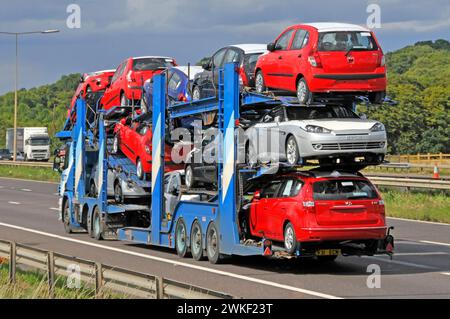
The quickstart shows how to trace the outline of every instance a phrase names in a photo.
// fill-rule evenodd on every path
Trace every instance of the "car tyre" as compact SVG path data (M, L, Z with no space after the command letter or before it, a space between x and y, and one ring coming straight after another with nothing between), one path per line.
M196 185L195 177L192 165L187 165L185 171L185 179L186 187L189 189L193 189Z
M142 164L141 159L138 158L136 164L136 173L138 177L140 180L144 180L145 179L145 175Z
M188 252L187 240L187 230L186 225L183 218L180 218L177 222L175 230L175 246L177 253L179 257L184 258L186 257Z
M120 181L117 181L114 186L114 199L117 204L123 204L124 202L124 198L122 189Z
M194 87L192 93L192 99L193 101L200 100L202 97L201 90L199 86L197 85L195 86Z
M120 102L120 106L129 106L129 101L126 96L125 93L122 93L121 95Z
M191 242L190 249L191 247L191 252L193 259L199 261L203 259L203 238L202 231L200 223L199 223L197 219L192 225L190 238Z
M288 222L285 227L284 232L284 246L286 250L289 254L293 254L296 252L297 248L297 240L295 232L293 225L289 222Z
M310 91L306 81L304 78L301 78L297 83L297 92L296 90L298 100L300 104L307 104L311 103L312 99L312 94Z
M290 135L286 142L286 148L285 153L288 164L293 165L297 165L300 159L300 157L298 145L296 140L294 136Z
M119 137L116 133L113 138L112 153L114 154L118 154L119 152Z
M267 89L265 83L264 77L262 71L260 70L256 73L255 82L255 88L257 93L262 93L266 91Z

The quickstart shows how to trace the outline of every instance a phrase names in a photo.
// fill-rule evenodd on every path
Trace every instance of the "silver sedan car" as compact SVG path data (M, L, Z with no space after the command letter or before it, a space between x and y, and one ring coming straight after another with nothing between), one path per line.
M239 143L240 152L245 154L246 163L285 161L292 165L304 164L311 159L317 159L322 163L332 163L338 159L346 161L363 156L366 163L377 164L383 162L387 149L387 139L384 125L377 121L360 118L357 114L342 106L335 105L306 107L298 106L287 106L281 105L263 113L258 122L246 129Z

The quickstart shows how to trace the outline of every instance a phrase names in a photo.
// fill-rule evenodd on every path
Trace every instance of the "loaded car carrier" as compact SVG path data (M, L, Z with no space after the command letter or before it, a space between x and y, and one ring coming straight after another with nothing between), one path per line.
M195 259L200 260L206 254L210 262L217 263L225 256L238 255L243 256L285 254L283 248L264 238L258 240L245 238L241 229L239 212L246 189L250 189L245 181L257 181L262 176L280 171L298 169L281 165L275 167L265 166L247 167L237 164L237 140L235 129L239 121L240 106L256 103L280 103L279 99L246 92L241 95L236 65L230 62L221 70L218 97L166 106L166 81L164 73L154 76L154 95L152 121L153 138L152 143L152 167L151 182L141 181L136 177L133 163L123 156L109 153L110 131L109 127L114 121L114 114L123 114L124 109L113 109L108 112L98 111L97 122L92 126L86 124L86 103L80 98L76 104L76 122L71 131L61 131L56 135L66 143L66 154L60 187L62 221L67 232L85 231L97 239L115 239L137 243L174 248L182 258L190 251ZM217 192L206 196L209 192L200 190L191 200L185 200L179 195L185 190L168 185L164 172L164 154L166 127L166 116L172 119L201 114L205 112L217 112L218 128L223 137L219 147L218 180ZM152 196L144 196L139 203L118 203L108 198L107 191L108 168L114 170L123 181L148 190ZM386 237L379 241L376 250L352 249L345 250L345 241L342 246L349 256L379 253L392 254L393 238L387 230ZM98 171L98 191L95 197L88 193L87 186L89 171L96 164ZM171 195L179 198L175 205L169 205L167 200ZM299 246L294 255L303 256Z

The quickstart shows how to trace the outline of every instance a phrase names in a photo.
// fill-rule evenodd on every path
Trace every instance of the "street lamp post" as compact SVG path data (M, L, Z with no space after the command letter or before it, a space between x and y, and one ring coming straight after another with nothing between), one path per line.
M56 29L39 31L21 32L0 32L0 34L16 36L15 37L16 60L15 67L15 88L14 111L14 120L13 149L13 161L16 161L17 151L17 119L18 97L18 39L20 35L39 34L45 34L56 33L60 31Z

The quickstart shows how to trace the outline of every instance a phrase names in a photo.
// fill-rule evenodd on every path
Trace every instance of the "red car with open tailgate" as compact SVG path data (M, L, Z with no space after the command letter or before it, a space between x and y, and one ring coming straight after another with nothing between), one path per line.
M142 88L143 83L154 75L160 73L167 68L177 65L174 59L170 57L152 56L147 56L143 57L135 57L129 58L124 61L118 66L116 71L112 78L110 85L105 92L100 103L103 109L107 110L115 106L127 106L132 104L139 105L141 100Z
M151 120L141 119L133 122L129 116L121 119L114 127L114 135L112 153L116 154L120 151L130 160L136 165L136 174L138 178L144 180L151 176L152 164L152 131ZM165 166L166 172L185 168L184 167L183 158L183 147L175 148L177 158L172 159L172 145L167 143L165 145ZM149 114L148 118L151 118L151 114Z
M274 42L268 45L269 53L262 55L257 62L255 70L255 87L258 92L264 92L267 88L295 92L301 104L308 104L316 97L335 97L350 101L355 96L362 95L367 96L372 103L380 103L384 100L386 88L386 70L384 54L373 32L366 28L357 25L338 23L312 23L291 26L282 32Z
M385 206L380 194L370 181L360 174L337 172L310 172L295 172L278 175L273 178L260 189L256 191L247 211L245 229L253 236L283 243L286 251L292 254L299 252L300 256L305 255L313 255L333 260L339 254L353 254L358 247L361 253L371 255L381 251L389 253L393 248L393 239L387 233L387 228L385 220Z

